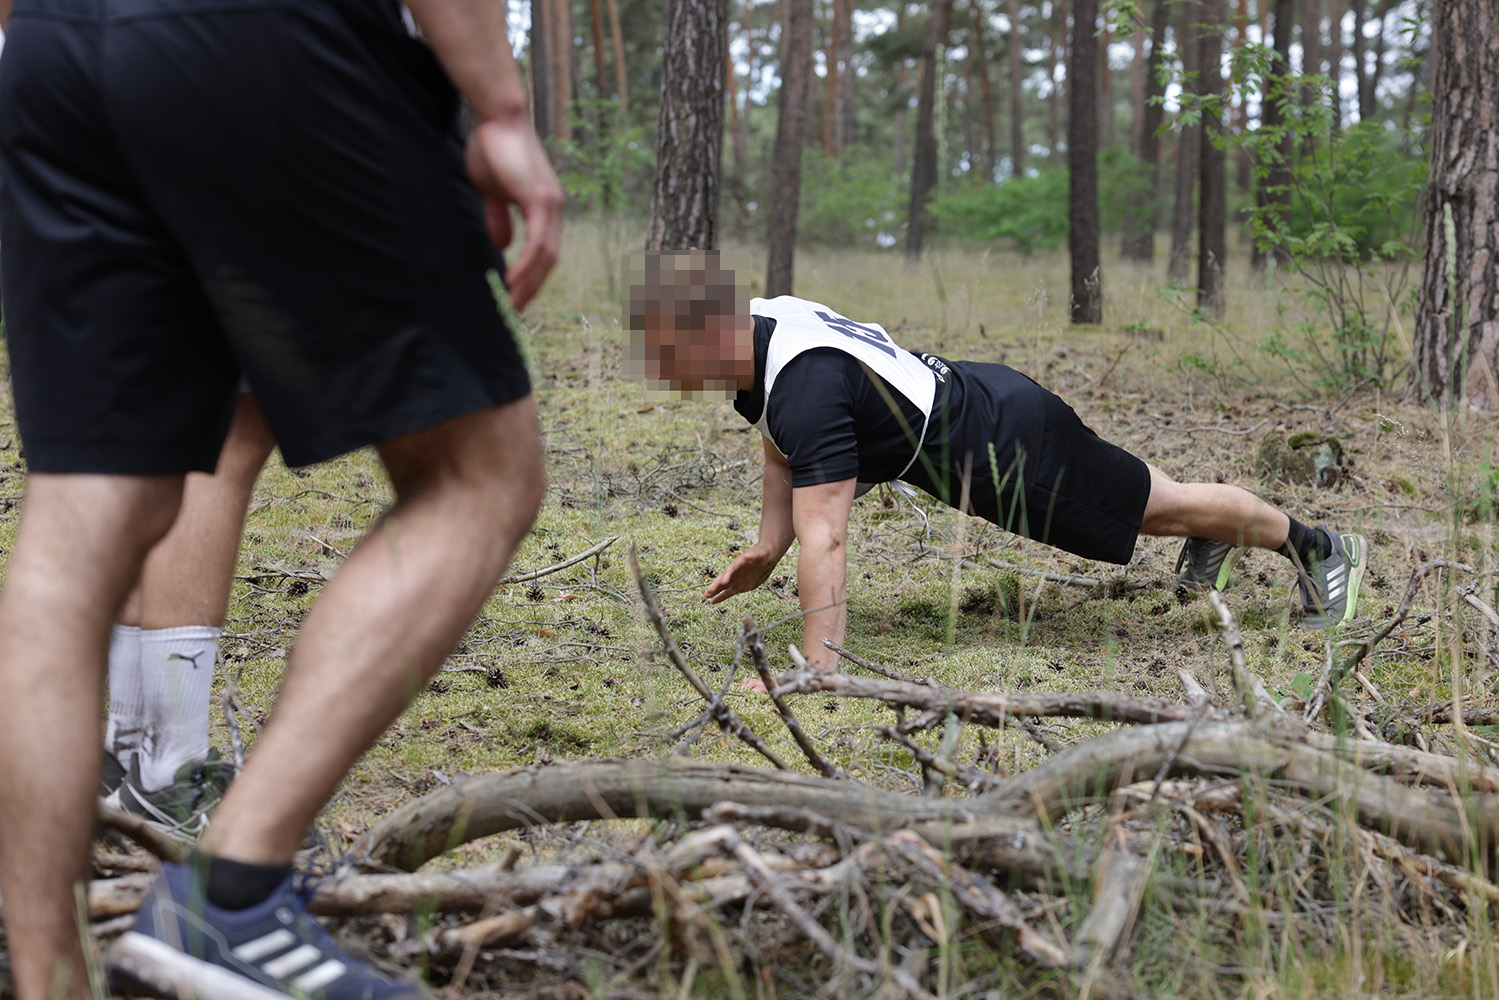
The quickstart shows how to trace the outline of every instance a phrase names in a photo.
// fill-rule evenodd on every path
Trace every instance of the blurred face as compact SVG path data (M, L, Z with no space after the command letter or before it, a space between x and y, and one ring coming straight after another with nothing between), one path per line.
M753 320L732 271L721 267L716 253L687 251L642 256L631 261L626 323L632 331L629 358L629 369L652 387L687 393L728 392L750 387L754 380Z
M737 330L739 318L731 315L703 317L702 329L683 329L689 325L676 316L648 315L639 337L640 359L645 379L659 387L690 393L713 390L733 390L738 388L746 352L739 348ZM751 337L748 355L751 382L753 378L752 319L750 325Z

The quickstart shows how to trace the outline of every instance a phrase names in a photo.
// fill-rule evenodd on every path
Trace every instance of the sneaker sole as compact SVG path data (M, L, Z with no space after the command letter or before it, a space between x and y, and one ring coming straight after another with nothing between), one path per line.
M262 985L221 967L194 958L157 939L131 930L120 937L104 952L105 961L112 975L120 975L128 982L158 996L186 1000L287 1000L287 994Z
M1346 588L1346 603L1343 615L1339 621L1340 624L1347 623L1355 617L1359 599L1361 583L1367 567L1367 541L1360 535L1342 535L1346 546L1348 539L1353 539L1357 557L1355 561L1350 559L1349 576Z

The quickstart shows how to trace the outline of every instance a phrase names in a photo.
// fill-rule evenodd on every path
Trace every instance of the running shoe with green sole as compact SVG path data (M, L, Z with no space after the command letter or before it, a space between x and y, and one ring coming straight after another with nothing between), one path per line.
M1220 542L1198 537L1190 537L1185 539L1175 567L1177 574L1176 585L1194 591L1210 589L1225 590L1230 580L1232 571L1245 552L1244 546Z
M233 765L222 760L216 751L210 750L208 760L188 763L177 769L174 782L162 789L149 791L144 789L137 760L112 794L104 800L108 803L167 827L191 834L199 833L206 827L209 815L218 804L234 775Z
M1352 533L1337 534L1319 526L1317 530L1330 540L1331 550L1329 556L1298 572L1297 588L1301 593L1306 614L1301 623L1304 627L1319 629L1347 623L1355 618L1361 583L1367 567L1368 545L1365 537Z

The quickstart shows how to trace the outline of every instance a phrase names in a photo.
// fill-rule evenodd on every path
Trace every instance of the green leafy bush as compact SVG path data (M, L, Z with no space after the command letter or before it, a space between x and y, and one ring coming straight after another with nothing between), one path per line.
M798 242L809 245L868 247L872 245L891 246L904 225L909 195L909 181L894 174L887 165L874 159L849 157L845 162L825 161L819 156L809 155L804 166L798 222ZM763 213L768 225L769 211Z
M1057 248L1066 242L1068 230L1069 173L1063 168L1044 169L1037 174L977 188L953 186L934 198L933 209L944 235L984 243L1010 241L1021 254ZM1103 232L1115 232L1123 226L1124 208L1149 184L1149 175L1140 169L1139 161L1123 148L1114 147L1099 154L1100 226Z

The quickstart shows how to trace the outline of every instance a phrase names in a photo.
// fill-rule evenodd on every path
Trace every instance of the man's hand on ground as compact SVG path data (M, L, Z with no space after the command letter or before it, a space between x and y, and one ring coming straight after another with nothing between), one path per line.
M480 122L469 137L465 162L471 179L485 200L486 225L494 245L503 248L514 238L510 207L518 208L525 222L524 246L507 270L506 282L514 307L521 311L537 293L559 258L562 226L563 191L548 158L528 119L521 117Z
M769 576L779 561L769 550L756 545L737 556L723 572L711 582L704 596L710 603L719 603L735 595L753 590L762 584Z

